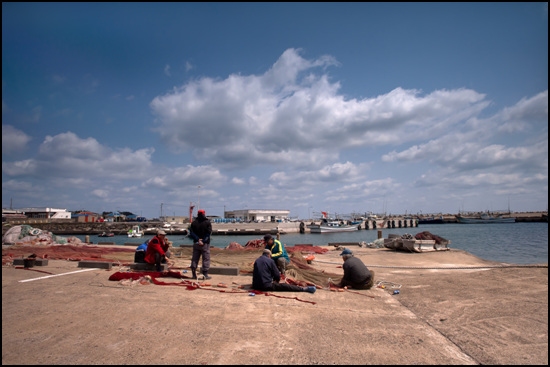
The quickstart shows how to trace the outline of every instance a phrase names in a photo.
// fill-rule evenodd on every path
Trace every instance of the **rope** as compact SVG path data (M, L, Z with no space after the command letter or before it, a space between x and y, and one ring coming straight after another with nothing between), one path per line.
M541 265L494 265L478 266L444 267L432 267L410 266L395 266L373 265L366 265L367 267L378 268L408 269L426 269L449 270L457 270L480 269L503 268L548 268L548 265L543 264ZM318 260L314 260L318 262L330 264L342 265L342 263L336 262L324 261Z

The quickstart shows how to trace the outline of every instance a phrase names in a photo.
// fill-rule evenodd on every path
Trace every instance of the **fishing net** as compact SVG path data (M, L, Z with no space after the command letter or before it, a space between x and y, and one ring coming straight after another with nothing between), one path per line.
M76 237L72 237L66 238L58 236L50 232L46 231L26 225L19 225L8 229L2 238L2 244L8 246L20 244L25 245L45 245L58 244L77 243L81 243L81 240Z
M303 286L308 286L315 285L325 287L329 286L329 279L340 280L341 275L328 273L311 266L304 257L309 255L314 252L321 253L328 251L328 249L312 246L305 246L301 247L295 246L293 247L286 247L290 261L286 268L286 278L288 283ZM263 245L261 248L245 249L241 249L237 251L215 248L211 248L211 266L221 266L238 267L241 274L252 274L255 260L262 255ZM177 248L173 250L176 258L190 259L192 255L192 248L186 247L178 252Z
M2 265L12 262L14 258L26 257L32 254L39 258L79 261L110 261L117 262L124 266L133 263L135 248L108 247L104 246L74 245L67 245L34 246L28 245L16 245L2 250ZM339 280L342 275L327 273L308 264L306 257L310 259L312 253L325 253L327 249L316 246L295 246L286 248L291 262L287 266L286 279L287 283L303 286L309 286L314 285L322 287L329 287L329 279ZM238 267L241 274L252 274L255 260L262 255L264 245L262 247L237 250L228 250L217 248L211 248L211 266L217 266ZM171 247L172 255L170 259L171 264L170 269L182 269L189 268L193 251L191 247Z
M82 245L59 245L43 246L21 245L16 245L2 250L2 263L4 264L13 261L14 258L26 257L31 254L35 254L37 258L57 260L82 261L95 261L132 262L135 251L133 248L123 248L105 247Z

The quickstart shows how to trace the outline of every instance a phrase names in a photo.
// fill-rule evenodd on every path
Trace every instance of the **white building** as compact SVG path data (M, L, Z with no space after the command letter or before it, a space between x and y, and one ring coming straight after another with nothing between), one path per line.
M27 218L48 219L71 219L71 212L67 211L67 209L50 208L46 207L39 208L24 208L19 210L24 212Z
M246 210L225 211L224 214L225 218L229 218L240 219L243 221L274 222L280 221L284 221L288 220L290 212L289 210L281 210L259 209L244 209Z

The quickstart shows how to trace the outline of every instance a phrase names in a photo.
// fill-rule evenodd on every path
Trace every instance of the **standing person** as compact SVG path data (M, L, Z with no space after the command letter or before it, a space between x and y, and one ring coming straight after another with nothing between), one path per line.
M274 261L271 257L271 251L268 249L264 249L262 255L254 262L253 277L253 283L252 285L253 289L261 291L280 291L303 292L315 293L316 287L312 286L308 287L302 287L285 283L279 283L281 276Z
M205 279L212 279L208 274L210 266L210 238L212 231L212 226L209 220L206 216L204 210L199 210L197 217L192 223L190 229L190 236L194 239L192 260L191 263L191 267L193 279L197 279L196 270L200 258L202 255L202 272Z
M272 254L271 256L275 263L280 273L284 276L286 272L286 267L289 263L289 258L285 248L283 244L279 241L274 239L269 233L264 236L264 241L266 245L265 248L270 250Z
M359 258L354 257L352 251L348 249L344 249L340 255L343 257L344 262L343 266L344 274L343 278L337 286L340 287L350 286L355 289L370 289L374 282L374 271L370 271Z
M170 255L168 249L169 245L165 238L166 234L163 230L159 230L154 238L150 240L147 246L145 257L145 261L150 264L155 264L157 272L162 270L161 263L167 263L167 259Z

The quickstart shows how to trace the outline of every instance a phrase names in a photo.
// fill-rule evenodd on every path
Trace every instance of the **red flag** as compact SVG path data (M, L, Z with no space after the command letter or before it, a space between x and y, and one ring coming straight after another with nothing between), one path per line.
M325 216L323 217L327 218L327 213L322 211L320 212Z

